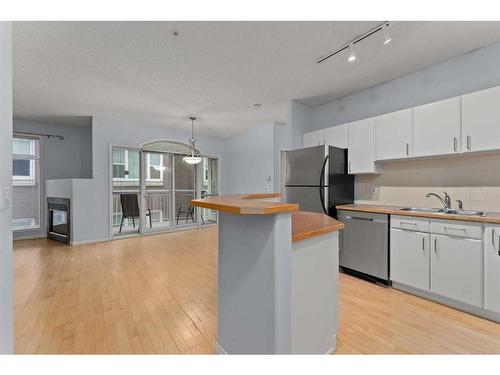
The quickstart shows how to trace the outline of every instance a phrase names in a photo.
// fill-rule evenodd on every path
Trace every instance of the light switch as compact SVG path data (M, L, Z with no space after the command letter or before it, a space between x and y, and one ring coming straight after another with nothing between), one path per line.
M11 197L11 187L10 186L6 186L1 189L0 205L0 209L8 209L10 205Z

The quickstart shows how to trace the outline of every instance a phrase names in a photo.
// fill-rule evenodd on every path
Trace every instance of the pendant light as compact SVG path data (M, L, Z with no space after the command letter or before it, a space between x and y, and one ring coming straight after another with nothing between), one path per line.
M190 142L191 155L185 156L183 159L184 162L192 165L200 163L202 160L201 156L195 154L196 149L195 148L195 144L196 140L194 138L194 121L197 118L192 116L188 118L192 121L192 133L191 137Z

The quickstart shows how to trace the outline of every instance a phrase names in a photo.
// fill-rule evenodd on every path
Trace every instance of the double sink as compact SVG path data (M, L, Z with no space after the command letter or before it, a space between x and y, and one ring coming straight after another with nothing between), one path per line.
M482 211L471 210L449 209L441 208L443 209L435 208L431 208L411 207L403 208L399 211L428 213L441 214L447 214L467 216L484 216L487 214Z

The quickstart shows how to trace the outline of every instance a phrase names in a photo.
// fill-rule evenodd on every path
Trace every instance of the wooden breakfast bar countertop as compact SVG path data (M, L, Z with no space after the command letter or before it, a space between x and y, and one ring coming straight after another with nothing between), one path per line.
M269 200L273 198L278 198L282 195L279 193L258 193L256 194L239 194L214 196L191 200L191 204L194 206L216 210L241 215L267 215L285 212L298 211L299 209L299 204L285 203Z
M191 205L241 215L267 215L285 212L292 212L292 241L298 241L324 234L330 232L343 229L345 224L322 213L299 211L299 204L277 202L265 199L279 198L281 193L258 193L254 194L224 195L191 200Z
M327 233L343 229L344 225L343 223L334 219L329 216L322 213L302 211L297 211L292 213L292 241L294 242L321 235Z

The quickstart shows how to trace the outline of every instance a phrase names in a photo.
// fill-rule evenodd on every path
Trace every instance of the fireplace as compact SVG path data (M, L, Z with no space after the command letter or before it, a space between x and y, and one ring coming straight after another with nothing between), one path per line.
M70 199L66 198L60 198L48 197L47 200L48 223L47 234L47 238L69 244L70 242L71 227L70 214Z

